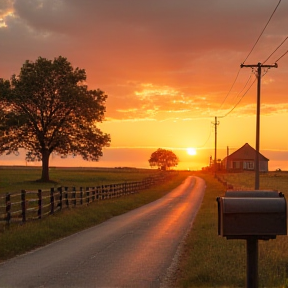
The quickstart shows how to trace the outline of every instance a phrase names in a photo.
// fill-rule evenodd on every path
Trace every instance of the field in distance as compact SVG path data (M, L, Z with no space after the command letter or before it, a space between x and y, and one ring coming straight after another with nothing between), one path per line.
M58 168L54 167L50 168L50 176L51 182L47 183L37 182L36 180L41 178L41 167L29 167L7 166L0 166L0 173L1 177L0 186L0 194L20 192L22 190L36 191L39 189L47 189L59 187L92 187L100 185L114 184L127 182L140 181L147 177L157 175L160 170L150 169L140 169L123 167L115 168Z

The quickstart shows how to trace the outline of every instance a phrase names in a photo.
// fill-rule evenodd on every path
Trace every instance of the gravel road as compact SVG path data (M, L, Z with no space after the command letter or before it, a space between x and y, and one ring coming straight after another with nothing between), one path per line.
M201 205L205 189L205 182L200 178L191 176L175 189L162 198L156 201L127 213L113 218L101 224L65 238L46 246L23 255L19 256L0 264L0 287L26 287L86 287L167 287L169 282L169 275L173 274L181 246Z

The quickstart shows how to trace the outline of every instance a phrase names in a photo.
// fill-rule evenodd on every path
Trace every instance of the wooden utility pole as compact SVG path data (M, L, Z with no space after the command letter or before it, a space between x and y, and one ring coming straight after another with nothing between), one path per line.
M229 148L227 145L227 150L226 163L226 171L228 171L229 170L228 165L228 160L229 152Z
M258 288L258 241L257 237L248 237L246 240L247 262L247 288ZM259 63L255 65L247 65L241 64L241 68L246 67L254 68L257 67L257 105L256 128L256 144L255 167L255 190L259 190L259 161L260 127L260 100L261 78L261 68L277 68L278 66L276 62L274 65L263 65Z
M215 146L214 161L214 175L216 178L217 166L217 126L220 124L218 120L217 122L217 116L215 116L215 120L214 124L212 121L212 123L215 127Z
M260 136L260 100L261 80L261 69L264 68L277 68L278 66L276 62L274 65L264 65L260 63L252 65L247 65L241 64L240 68L247 67L253 68L257 67L257 105L256 124L256 146L255 165L255 190L259 190L259 156Z

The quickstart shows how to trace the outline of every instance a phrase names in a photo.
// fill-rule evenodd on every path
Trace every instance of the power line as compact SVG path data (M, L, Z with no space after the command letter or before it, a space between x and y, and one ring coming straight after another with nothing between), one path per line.
M254 79L254 81L252 83L246 91L239 100L229 112L227 112L224 116L220 116L217 118L223 118L227 116L237 107L244 97L248 92L256 81L256 79Z
M288 49L282 56L275 61L275 63L276 63L288 53Z
M252 76L252 73L251 73L243 88L242 89L234 99L236 99L243 91L246 87L250 81Z
M229 115L240 103L244 97L249 91L255 82L256 82L257 78L256 77L249 87L241 97L238 102L234 105L232 109L224 115L222 116L218 116L218 118L223 118ZM250 76L246 83L244 87L238 95L243 91L248 84L251 78L251 74ZM261 78L265 76L268 72L269 67L266 72L263 73L263 75L261 75ZM288 53L288 50L285 52Z
M268 61L273 54L283 45L288 38L287 36L281 43L269 56L266 60L262 62L263 64Z
M269 23L277 9L281 2L281 0L279 0L279 1L273 12L270 17L268 21L264 27L264 28L256 41L251 50L245 59L242 64L244 64L248 58L251 54L257 44L264 32Z
M210 130L209 135L207 139L203 145L202 146L198 146L197 148L201 148L205 147L205 146L208 142L211 136L212 128L211 127L213 126L210 126Z
M221 123L217 120L217 116L215 116L215 122L212 122L213 125L215 125L215 144L214 159L214 170L215 176L216 178L217 166L217 126Z
M249 88L241 98L229 112L223 116L219 116L219 118L223 118L225 117L232 112L241 101L243 97L244 97L251 87L249 87ZM243 88L242 89L234 99L236 100L237 98L243 91L246 87L250 81L252 76L252 75L251 73ZM253 86L253 83L252 84Z
M229 91L221 104L218 110L221 109L221 108L226 100L231 91L235 84L241 70L241 68L239 68L239 70L233 83Z
M266 28L267 27L276 11L282 0L279 0L279 1L277 5L271 15L258 38L253 46L251 50L245 59L242 64L243 65L251 54L257 44L258 43ZM218 111L220 110L227 99L233 88L237 80L240 73L241 68L240 68L231 87L229 91L222 102L219 108L218 107ZM228 115L236 108L243 98L248 92L256 80L255 80L244 94L236 104L228 113L223 116L218 116L221 118L225 117ZM286 37L282 42L269 56L263 63L264 64L284 43L286 41L288 37ZM238 94L239 95L245 88L249 82L249 80L250 82L251 74L248 80L243 88ZM277 62L278 61L288 53L288 50L276 61ZM264 74L265 75L267 72Z

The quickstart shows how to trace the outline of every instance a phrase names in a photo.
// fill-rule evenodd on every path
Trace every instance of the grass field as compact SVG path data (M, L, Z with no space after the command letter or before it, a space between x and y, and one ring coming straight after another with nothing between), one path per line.
M36 191L39 189L49 189L53 187L65 186L70 187L78 187L82 186L87 187L91 187L100 185L121 183L135 181L140 181L149 176L156 175L160 171L149 169L134 169L124 168L120 169L114 168L50 168L50 175L51 183L41 183L34 181L41 177L41 168L29 167L0 167L0 194L20 192L23 188L25 190Z
M278 190L282 192L287 195L287 199L288 197L288 172L270 172L268 173L260 173L260 190L270 189L274 190ZM234 184L239 187L250 188L254 189L255 183L255 174L252 172L244 172L242 173L232 173L224 174L223 177L220 173L220 177L224 179L228 182Z
M192 229L187 238L175 277L173 287L245 287L246 275L246 242L242 240L228 240L217 235L217 206L216 197L224 195L225 187L215 179L214 175L197 172L195 174L205 180L207 187L202 205ZM181 183L191 173L185 172L175 173L175 177L167 183L139 193L116 199L111 199L94 203L86 207L81 207L73 209L66 209L42 220L28 223L22 226L15 226L0 235L0 261L48 243L96 224L157 199ZM288 287L288 241L287 236L277 236L276 240L259 241L259 287ZM82 169L73 171L56 171L59 169L51 169L51 178L56 181L55 185L86 186L83 181L101 181L105 183L140 180L156 172L151 170L126 171L121 169L98 171L93 171ZM1 193L16 191L20 189L38 189L40 184L31 182L40 177L39 171L9 171L1 169L1 176ZM276 189L282 191L288 197L287 185L288 179L288 172L272 172L260 175L260 189ZM238 173L221 175L230 183L234 185L249 188L254 187L254 173ZM2 182L4 173L10 174L9 179Z
M206 180L207 188L202 206L187 240L176 277L175 287L245 287L246 275L246 240L228 240L217 235L217 207L216 196L223 196L225 191L225 187L213 177L213 175L199 173L199 176ZM259 240L259 287L288 287L288 240L287 236L277 236L276 240L263 241ZM283 192L288 199L287 189L288 173L277 173L273 173L261 174L260 183L261 189L277 189ZM224 177L232 184L249 188L254 186L254 173L238 173L236 174L226 174Z

